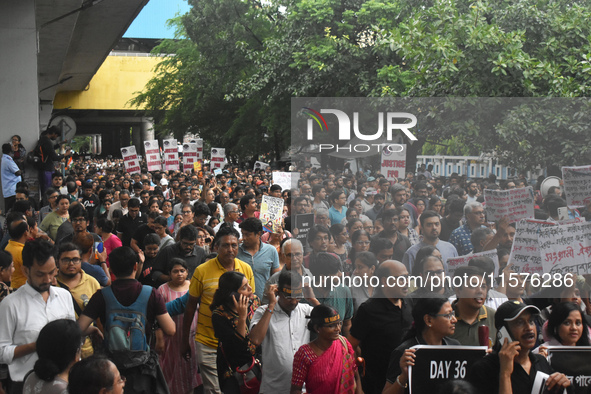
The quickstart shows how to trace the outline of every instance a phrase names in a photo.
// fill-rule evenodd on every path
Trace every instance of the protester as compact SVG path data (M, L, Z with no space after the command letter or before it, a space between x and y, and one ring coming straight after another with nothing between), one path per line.
M209 307L212 312L212 322L215 334L218 340L217 367L220 388L223 393L240 393L240 381L234 375L233 371L240 370L248 370L258 356L256 346L249 340L249 332L250 322L259 304L259 300L254 293L248 279L240 272L231 271L225 273L220 276L218 287L213 297L213 301ZM260 365L255 365L253 372L260 378L261 373ZM270 291L274 293L276 286L271 286Z
M121 375L115 364L103 356L93 356L76 363L71 369L69 375L68 394L100 394L110 392L114 394L123 394L127 378Z
M461 345L458 341L450 338L454 333L457 320L452 307L447 299L443 297L432 297L420 299L413 308L414 327L405 335L405 341L392 352L390 359L385 386L382 394L394 394L407 392L409 377L408 367L415 364L415 349L410 348L417 345Z
M548 346L590 346L590 328L586 317L577 305L571 302L565 302L557 304L553 307L548 320L544 328L548 340L531 352L538 353L547 357L547 350Z
M36 351L39 358L35 363L32 373L28 375L24 383L23 394L68 394L68 375L73 365L80 360L81 354L81 346L82 334L78 326L75 321L66 319L61 319L50 322L41 329L36 344Z
M302 389L305 383L307 393L327 393L332 392L345 393L362 392L353 349L350 343L343 337L339 335L343 323L339 314L335 309L322 304L314 307L310 315L309 330L317 334L317 338L313 341L300 347L294 356L291 394L302 393Z
M181 357L180 351L182 340L182 333L180 329L183 325L183 315L177 315L172 318L177 328L175 335L170 337L159 338L164 341L162 348L159 352L160 357L159 359L162 370L171 394L185 394L191 392L202 383L199 375L197 371L197 363L194 357L187 361ZM190 283L187 279L187 265L185 261L179 258L173 258L170 262L170 281L162 285L158 288L158 292L166 303L181 297L188 292ZM196 327L196 319L190 329L194 332ZM157 338L161 332L157 331ZM194 346L191 351L194 355Z
M545 382L545 387L550 391L556 388L562 393L562 388L570 387L571 382L564 374L554 371L543 356L531 352L536 343L536 327L532 317L540 311L535 306L527 305L514 301L507 301L497 309L495 317L495 326L497 330L506 329L511 339L505 337L502 343L497 339L493 352L477 362L472 366L468 379L477 389L479 393L490 394L502 393L506 394L531 393L537 371L550 375Z

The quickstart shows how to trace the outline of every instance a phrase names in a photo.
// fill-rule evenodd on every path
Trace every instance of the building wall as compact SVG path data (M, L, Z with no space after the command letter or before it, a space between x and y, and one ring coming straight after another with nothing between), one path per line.
M115 56L108 56L92 79L86 91L77 91L59 92L54 99L54 109L69 108L73 110L126 110L135 109L127 103L138 93L143 90L146 84L154 75L154 68L163 58L152 56L137 56L133 55L125 56L119 55Z

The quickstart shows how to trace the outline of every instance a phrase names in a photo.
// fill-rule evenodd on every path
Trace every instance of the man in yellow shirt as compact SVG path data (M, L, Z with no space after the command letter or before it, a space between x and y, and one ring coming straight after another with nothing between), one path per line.
M74 307L76 313L76 317L79 318L82 312L95 292L101 288L97 280L83 271L81 267L82 262L80 250L77 245L69 242L65 242L60 245L56 259L58 270L57 281L59 286L69 291L76 303ZM90 357L93 353L93 348L90 338L86 337L84 344L82 346L82 358Z
M211 319L212 314L210 308L214 293L217 289L220 276L227 271L237 271L245 275L254 291L255 285L253 272L250 265L236 258L238 251L239 233L232 227L223 227L216 233L215 244L218 249L218 255L215 259L209 260L196 268L192 277L189 292L189 299L184 313L181 353L187 358L191 357L189 340L191 324L199 302L198 323L195 339L196 343L196 351L199 362L200 371L203 381L205 394L220 393L217 372L216 358L218 342L215 336Z
M25 284L27 280L22 268L23 264L22 253L23 247L29 236L29 227L25 218L23 216L14 220L8 224L8 230L10 238L6 247L5 250L11 254L13 258L14 266L15 270L11 280L11 287L15 290Z

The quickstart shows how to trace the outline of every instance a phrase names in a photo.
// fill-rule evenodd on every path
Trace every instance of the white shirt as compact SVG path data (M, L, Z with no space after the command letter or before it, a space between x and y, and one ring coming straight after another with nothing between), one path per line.
M114 211L118 209L122 211L123 215L126 215L128 212L128 207L124 208L121 206L121 202L119 201L112 203L107 216L108 220L112 220L112 216Z
M36 352L14 359L14 351L17 346L31 343L36 341L40 331L47 323L60 319L66 319L75 320L75 315L72 296L66 289L50 286L48 301L44 301L42 295L30 286L28 282L15 292L7 296L0 304L0 363L8 364L10 375L14 382L22 382L27 372L33 368L38 356Z
M233 226L235 230L236 229L240 235L240 240L242 237L241 230L238 223L237 222L233 222ZM228 222L220 221L220 223L213 228L214 231L217 235L217 233L222 225L223 224Z
M271 317L266 335L262 343L262 356L265 363L265 372L262 378L260 393L285 393L290 392L294 355L301 346L310 342L310 332L307 328L308 320L305 316L309 315L314 307L310 305L301 303L288 315L277 302ZM260 321L269 305L263 305L257 309L251 321L251 329Z

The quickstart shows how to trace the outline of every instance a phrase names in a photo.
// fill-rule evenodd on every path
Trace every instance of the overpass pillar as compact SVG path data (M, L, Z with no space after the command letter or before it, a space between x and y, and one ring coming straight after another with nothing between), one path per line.
M148 117L143 117L142 120L141 127L141 138L142 142L149 140L154 140L155 138L155 134L153 126L153 119Z
M37 69L37 39L35 9L35 0L1 0L0 5L0 53L4 54L0 58L0 120L0 135L3 143L8 142L11 135L17 134L21 136L22 143L29 152L33 149L39 137L39 91ZM38 190L37 172L32 168L26 168L25 179L29 184L32 194ZM1 198L0 205L4 205Z

